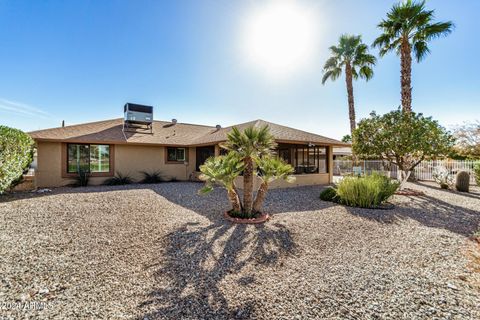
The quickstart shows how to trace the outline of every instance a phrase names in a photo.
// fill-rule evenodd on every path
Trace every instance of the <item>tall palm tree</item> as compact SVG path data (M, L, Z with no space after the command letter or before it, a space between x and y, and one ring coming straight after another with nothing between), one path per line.
M355 112L353 89L353 79L360 77L368 81L373 77L373 67L376 63L376 59L373 55L369 54L368 46L362 43L361 36L345 35L340 36L338 46L330 46L331 56L326 62L323 69L324 74L322 80L322 85L329 79L334 81L341 76L343 71L345 74L348 98L350 126L351 136L356 127Z
M228 134L226 142L220 146L229 151L233 151L236 155L243 163L244 167L243 171L244 185L244 190L243 212L247 215L251 215L253 207L253 181L255 173L255 162L262 157L271 154L276 145L274 138L271 134L267 125L266 125L258 129L252 126L248 127L242 132L234 126Z
M428 46L428 42L438 37L448 35L453 30L453 23L449 21L445 22L433 22L434 18L434 10L426 10L425 5L425 1L415 2L417 1L408 0L394 5L387 14L387 18L381 21L377 26L384 32L374 41L373 46L380 48L380 56L384 56L387 52L395 50L400 57L401 61L401 92L402 110L410 113L412 106L411 70L412 58L412 49L418 63L430 52Z

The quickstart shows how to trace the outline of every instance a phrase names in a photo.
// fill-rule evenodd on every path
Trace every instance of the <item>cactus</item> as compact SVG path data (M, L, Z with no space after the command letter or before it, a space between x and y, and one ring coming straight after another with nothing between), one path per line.
M470 174L466 171L459 171L456 177L456 189L461 192L469 192Z

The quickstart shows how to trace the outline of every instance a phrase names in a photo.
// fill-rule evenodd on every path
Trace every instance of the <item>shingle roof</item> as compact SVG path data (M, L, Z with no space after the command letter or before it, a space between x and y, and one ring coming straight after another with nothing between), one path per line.
M228 133L233 126L219 129L209 126L180 123L173 124L165 121L153 121L153 133L125 132L122 131L123 118L115 119L56 128L34 131L29 133L33 139L40 141L56 141L84 143L136 144L175 145L189 146L213 144L225 141ZM349 145L340 141L315 134L268 122L261 120L254 121L236 125L240 130L250 126L259 127L267 124L277 141L282 142L311 143L344 146Z
M348 145L340 141L319 135L296 129L261 120L261 119L236 125L235 126L241 131L248 127L253 126L259 128L266 125L268 126L271 132L277 141L284 142L313 143L326 144L339 145L343 146ZM198 144L202 144L225 141L228 133L234 126L224 128L208 133L203 136L198 138L195 142Z

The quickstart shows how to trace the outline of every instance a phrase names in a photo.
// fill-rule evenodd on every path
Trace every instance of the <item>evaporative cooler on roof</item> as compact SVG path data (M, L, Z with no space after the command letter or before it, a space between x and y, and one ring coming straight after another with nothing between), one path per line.
M124 116L123 131L145 132L147 129L152 134L153 112L153 107L144 105L130 103L126 103L124 107Z

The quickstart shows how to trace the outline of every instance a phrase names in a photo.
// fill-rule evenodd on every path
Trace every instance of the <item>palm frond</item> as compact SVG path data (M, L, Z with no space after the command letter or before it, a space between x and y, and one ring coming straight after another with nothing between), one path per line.
M357 80L359 75L358 74L358 73L355 67L352 66L351 70L352 74L352 78L356 80Z
M454 24L450 21L446 21L448 22L440 22L427 25L423 30L424 36L423 36L426 41L430 41L430 40L444 36L446 36L452 32L454 27Z
M218 184L228 189L234 188L234 180L240 175L243 170L243 164L234 152L230 152L224 156L212 157L208 158L200 168L201 174L199 178L207 183L203 191L206 193L210 192L213 185Z
M263 125L260 129L252 126L248 127L241 132L237 127L232 128L232 129L227 136L227 141L221 145L224 149L235 152L240 158L257 157L270 153L276 146L275 139L271 134L267 125Z
M266 156L256 160L259 172L259 176L262 181L269 183L273 181L278 179L282 179L286 180L290 182L294 177L290 176L294 173L294 168L283 160L276 157Z
M376 38L373 43L372 46L378 48L380 48L380 55L382 56L386 54L388 52L394 49L391 44L392 44L394 37L394 36L388 33L383 33L383 34Z
M322 84L325 84L327 80L332 79L330 80L334 81L339 78L342 73L342 69L340 68L336 68L336 69L325 72L322 78Z
M422 41L421 41L414 43L413 49L417 62L419 62L424 59L424 58L430 51L428 47L426 42Z
M324 65L324 69L325 71L334 69L338 67L338 57L334 56L332 56L326 61Z
M371 68L367 66L362 66L359 71L359 76L364 79L368 81L369 80L372 78L374 73L372 68Z
M328 79L334 81L340 77L342 73L342 69L347 66L352 67L352 76L356 79L358 78L358 74L356 67L360 68L364 65L373 66L376 62L376 58L372 55L368 53L368 46L363 43L361 36L357 35L342 34L339 38L337 45L329 47L333 54L325 63L323 69L324 73L322 79L322 84L325 84Z
M450 34L454 26L452 22L443 22L433 23L434 17L434 10L427 10L425 6L425 1L417 1L407 0L392 6L391 10L387 13L387 17L378 24L378 28L382 31L381 35L375 39L372 46L380 49L380 57L391 51L395 51L399 55L402 42L406 40L414 49L417 61L421 61L429 52L427 44L430 40Z

